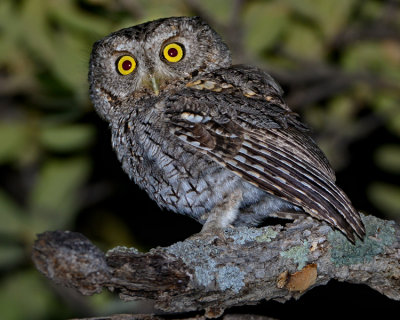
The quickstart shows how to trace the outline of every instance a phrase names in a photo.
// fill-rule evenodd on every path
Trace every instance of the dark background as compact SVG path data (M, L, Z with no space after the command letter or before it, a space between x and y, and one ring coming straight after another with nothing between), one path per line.
M358 209L366 213L400 221L400 1L346 0L290 0L250 1L214 0L201 1L123 0L0 0L0 319L65 319L69 317L103 315L114 313L151 311L151 303L122 303L113 294L105 293L92 297L81 297L72 291L52 285L32 267L30 252L36 234L48 230L62 229L82 232L104 250L120 245L133 246L145 251L152 247L169 245L199 231L201 226L188 218L169 212L163 212L124 175L112 150L107 125L96 116L88 98L87 70L92 43L112 31L161 17L188 15L199 15L217 30L231 47L235 62L257 65L271 73L284 89L286 102L314 129L315 137L336 170L338 183L345 191ZM350 312L368 320L376 310L382 318L397 319L400 303L392 301L366 287L332 282L327 286L315 288L298 300L286 303L264 302L257 306L233 309L229 312L246 312L268 315L280 319L349 318Z

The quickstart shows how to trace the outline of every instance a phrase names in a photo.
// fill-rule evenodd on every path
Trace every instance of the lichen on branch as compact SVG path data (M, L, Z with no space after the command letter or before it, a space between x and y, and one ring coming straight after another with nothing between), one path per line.
M170 312L181 312L205 309L209 316L221 314L228 307L257 303L264 299L275 299L283 302L294 297L298 298L313 287L326 284L331 279L367 285L392 299L400 300L400 227L392 221L385 221L372 216L362 216L368 234L363 241L357 240L354 246L339 232L333 230L324 223L308 217L302 216L297 220L284 226L278 225L255 228L242 227L225 230L223 238L216 236L190 238L165 248L155 248L146 253L141 253L133 248L117 247L104 254L81 234L60 231L44 233L38 236L33 252L33 260L40 271L58 284L75 288L83 294L96 294L104 288L119 292L122 299L154 299L158 308Z

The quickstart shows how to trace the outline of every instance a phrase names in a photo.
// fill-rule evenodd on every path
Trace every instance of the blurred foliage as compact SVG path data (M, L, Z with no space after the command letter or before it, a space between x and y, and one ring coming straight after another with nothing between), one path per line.
M47 230L68 229L84 231L104 249L119 244L146 248L163 242L159 239L181 233L178 223L188 223L183 217L161 219L166 213L137 217L130 214L146 196L131 184L122 172L111 150L106 126L95 115L88 99L87 69L91 46L94 41L118 29L161 17L185 15L200 15L221 33L231 47L236 62L256 64L270 72L285 89L287 102L315 129L316 138L338 172L339 183L353 200L357 207L369 213L400 220L400 32L400 9L397 1L347 0L193 1L131 0L0 0L0 271L0 318L5 319L64 319L69 316L101 314L136 308L133 304L124 307L106 294L76 303L75 294L52 288L30 264L30 249L36 234ZM172 220L171 232L165 231L165 222Z

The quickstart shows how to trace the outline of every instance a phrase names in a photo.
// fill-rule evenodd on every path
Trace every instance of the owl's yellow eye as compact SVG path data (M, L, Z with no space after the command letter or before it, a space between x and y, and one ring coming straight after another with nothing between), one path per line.
M136 66L136 62L133 57L127 55L119 58L117 62L117 69L119 73L123 75L127 75L131 73L135 70Z
M181 60L183 58L184 54L184 50L182 45L176 43L172 43L167 45L166 45L163 50L163 55L166 60L170 62L177 62Z

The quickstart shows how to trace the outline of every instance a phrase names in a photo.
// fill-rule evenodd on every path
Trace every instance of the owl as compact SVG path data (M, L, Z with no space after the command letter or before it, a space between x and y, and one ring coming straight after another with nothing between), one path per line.
M335 183L335 174L324 155L310 136L309 130L288 107L282 98L282 90L269 74L253 66L232 65L230 51L219 35L198 17L172 17L153 21L117 31L96 42L91 53L89 73L90 95L96 111L109 125L112 135L112 145L124 170L135 183L145 190L159 206L191 217L203 224L202 232L213 232L231 226L257 226L266 218L281 212L304 212L331 225L345 234L350 241L364 237L365 229L359 215L344 192Z

